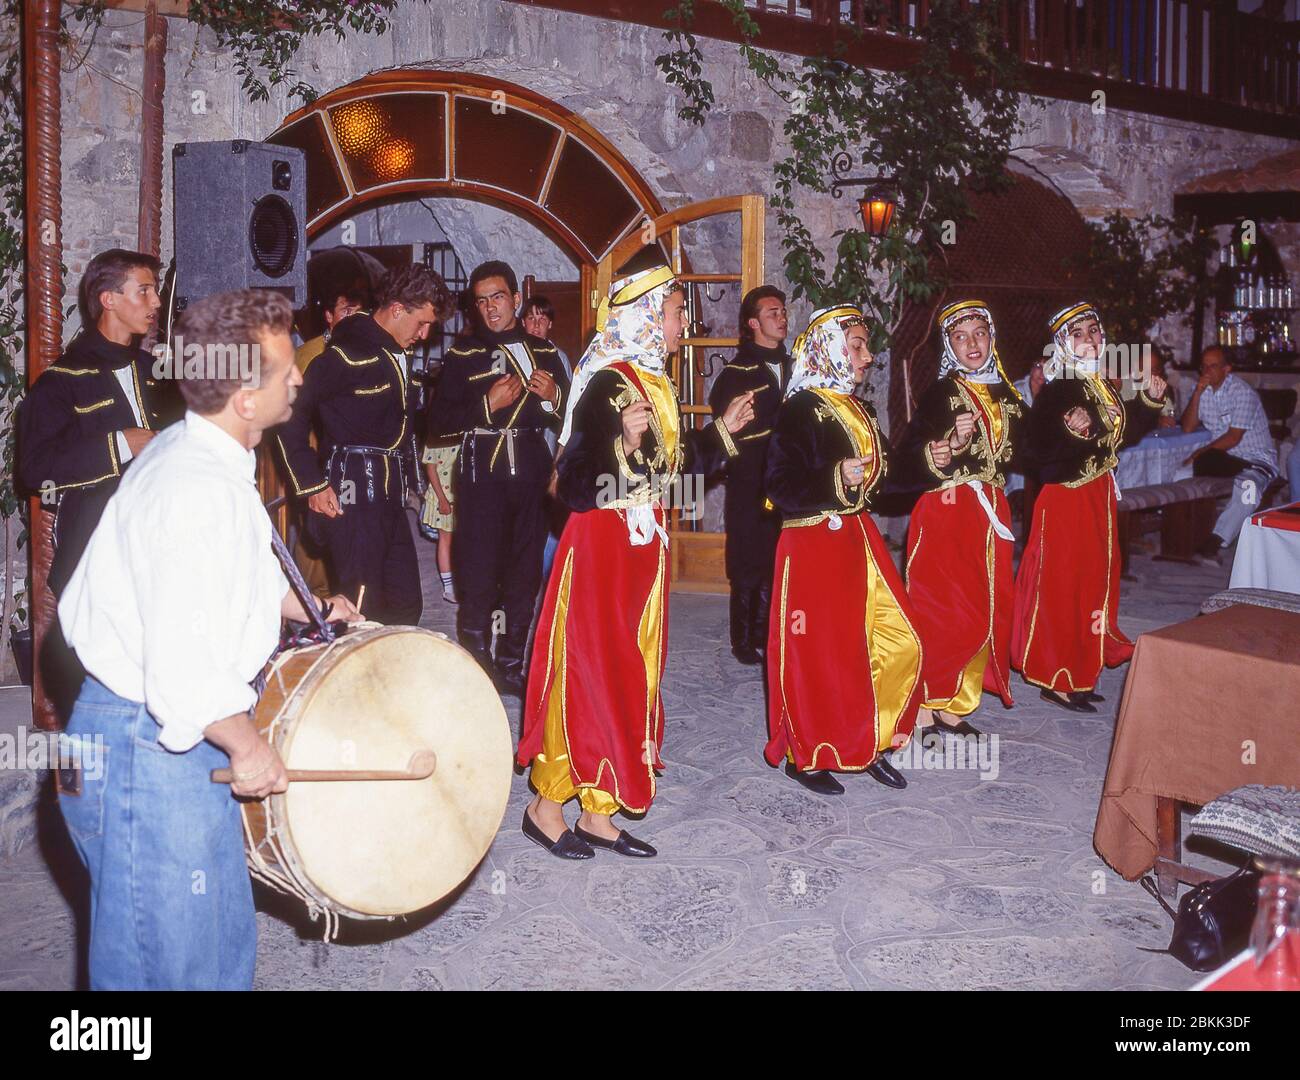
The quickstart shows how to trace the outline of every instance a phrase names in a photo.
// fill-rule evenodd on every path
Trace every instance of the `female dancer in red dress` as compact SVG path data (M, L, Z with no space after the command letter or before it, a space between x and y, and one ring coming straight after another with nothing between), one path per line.
M819 310L794 346L791 378L769 446L765 489L784 520L776 558L768 645L769 737L764 757L773 767L785 759L787 775L819 794L840 794L845 789L829 771L866 771L881 783L900 788L907 784L884 754L907 743L915 724L921 690L921 646L904 586L877 528L866 511L867 500L885 474L885 445L871 409L852 394L872 360L862 311L848 306Z
M1162 410L1166 385L1162 378L1149 373L1142 391L1126 403L1104 375L1103 360L1107 355L1101 320L1092 305L1080 302L1058 312L1049 322L1054 352L1043 368L1048 381L1033 401L1029 425L1028 458L1043 485L1034 505L1031 533L1017 574L1011 660L1027 681L1042 687L1042 698L1073 712L1096 712L1096 683L1103 666L1117 666L1130 660L1134 645L1117 627L1121 559L1117 544L1117 486L1113 472L1126 426L1139 420L1141 410Z
M698 432L683 423L676 392L664 365L683 334L684 294L666 266L617 281L598 321L601 329L576 370L558 465L558 497L573 510L561 536L535 637L517 761L531 767L530 781L538 794L524 814L523 832L553 854L568 859L590 858L598 846L626 856L652 857L657 850L611 823L614 812L645 813L654 798L664 728L660 686L666 653L669 565L664 500L673 497L683 474L711 472L737 451L731 435L753 419L752 392L735 398L719 419ZM576 795L583 811L575 830L567 829L562 804Z
M993 319L983 301L967 300L947 306L938 316L943 349L938 378L918 404L901 451L907 469L926 490L914 508L909 525L907 584L924 648L924 704L939 729L966 735L980 734L965 718L977 710L984 689L999 695L1005 706L1012 706L1009 663L1013 597L1013 538L1004 484L1022 438L1024 411L1019 393L1006 381L997 352Z

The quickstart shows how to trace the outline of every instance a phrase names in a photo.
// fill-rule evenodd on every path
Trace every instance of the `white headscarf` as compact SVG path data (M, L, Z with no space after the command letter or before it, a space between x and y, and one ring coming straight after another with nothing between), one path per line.
M847 341L847 330L854 325L867 325L862 310L856 307L845 305L815 310L806 329L797 339L791 349L793 360L790 379L784 396L788 398L802 389L821 388L851 395L856 384Z
M964 300L949 305L940 312L938 318L942 348L938 377L942 378L953 372L972 382L984 384L1010 383L1005 376L997 350L995 324L988 308L981 300ZM957 356L950 340L949 331L958 323L972 317L982 318L987 324L990 341L989 353L979 369L973 371L964 366Z
M642 271L617 280L612 284L609 297L601 302L597 315L597 334L575 367L568 405L559 442L567 444L580 399L595 372L617 362L629 362L655 375L664 372L668 356L664 331L664 302L669 293L680 287L669 268L665 266Z
M1080 302L1059 310L1049 321L1049 330L1053 336L1053 354L1044 362L1043 369L1046 380L1050 383L1068 369L1080 376L1096 376L1100 374L1106 347L1104 327L1095 308L1087 302ZM1072 328L1084 319L1095 319L1103 330L1096 357L1086 358L1077 357L1072 350L1070 338Z

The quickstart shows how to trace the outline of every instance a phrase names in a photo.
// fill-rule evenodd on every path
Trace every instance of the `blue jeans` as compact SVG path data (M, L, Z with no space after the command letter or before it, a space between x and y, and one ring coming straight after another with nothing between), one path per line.
M80 796L59 795L60 808L90 879L89 973L91 989L251 989L255 968L256 926L250 878L246 868L239 808L228 787L210 782L209 770L230 764L227 755L206 741L179 755L158 745L160 728L143 705L120 697L88 675L72 713L67 735L85 742L101 737L100 769L83 771L83 792Z

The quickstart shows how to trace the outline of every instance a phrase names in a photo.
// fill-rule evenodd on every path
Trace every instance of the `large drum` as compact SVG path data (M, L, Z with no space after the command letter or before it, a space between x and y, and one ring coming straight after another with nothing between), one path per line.
M292 782L285 793L242 804L249 863L253 876L304 901L313 915L325 914L327 937L341 915L359 919L390 918L427 907L457 887L482 860L503 819L512 777L512 740L504 709L490 679L467 652L438 634L419 628L374 626L355 630L330 643L281 653L267 671L267 686L254 714L257 725L290 770L403 771L419 751L434 752L433 773L423 780Z

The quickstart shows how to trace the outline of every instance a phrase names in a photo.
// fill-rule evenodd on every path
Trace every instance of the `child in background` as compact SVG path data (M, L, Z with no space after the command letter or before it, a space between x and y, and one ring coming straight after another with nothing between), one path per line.
M451 550L454 515L452 499L452 470L459 448L456 442L446 445L433 444L426 448L423 461L429 485L426 490L421 518L421 531L426 537L438 541L437 564L445 601L451 604L457 603L451 570Z

